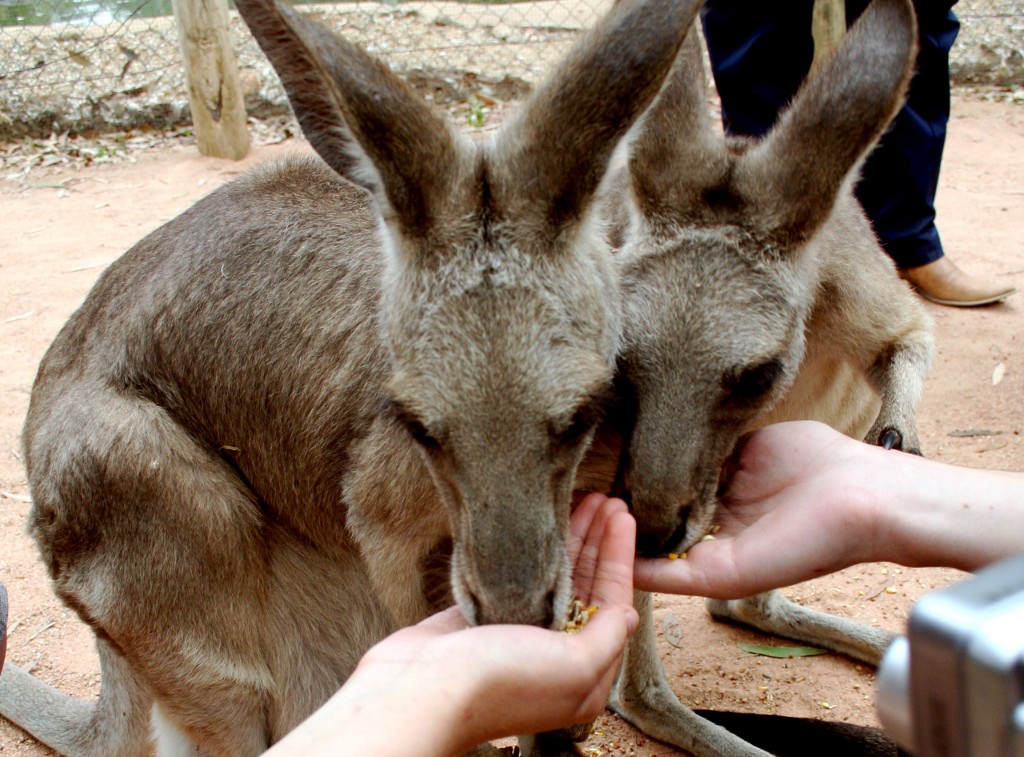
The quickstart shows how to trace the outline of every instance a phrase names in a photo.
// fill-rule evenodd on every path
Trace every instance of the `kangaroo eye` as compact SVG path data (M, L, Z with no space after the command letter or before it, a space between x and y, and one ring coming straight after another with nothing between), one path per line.
M755 400L761 398L771 390L784 373L782 364L779 360L773 359L764 363L744 368L736 372L734 376L727 378L723 383L731 398L737 400Z
M614 390L610 382L593 392L587 400L579 406L566 425L552 423L550 430L552 436L561 447L572 447L577 445L597 424L605 416L607 409L613 404L615 396Z
M611 382L607 381L591 391L589 395L572 416L567 423L563 421L552 421L549 428L552 437L560 447L566 448L578 446L581 440L605 417L615 402L615 389Z
M419 420L408 418L400 418L399 420L406 429L415 442L425 449L433 452L441 450L441 445L439 441L427 431L426 427Z
M441 450L441 444L436 437L432 435L421 421L400 402L393 400L387 400L382 407L382 412L392 417L403 426L416 443L428 451L437 451Z
M565 429L556 434L559 442L564 446L573 446L579 442L595 425L597 421L597 414L590 407L584 407L576 412Z

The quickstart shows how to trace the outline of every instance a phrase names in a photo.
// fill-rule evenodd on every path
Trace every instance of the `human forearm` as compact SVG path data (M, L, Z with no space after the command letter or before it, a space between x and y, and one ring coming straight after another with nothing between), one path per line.
M467 723L456 722L461 715L471 720L473 710L465 706L462 691L447 689L443 681L424 682L419 686L410 681L376 681L360 679L358 672L346 685L305 722L267 753L271 757L326 757L341 754L379 755L383 757L448 757L472 745L461 743L469 729Z
M931 460L877 450L879 476L873 486L886 489L877 514L878 524L877 559L897 562L910 566L943 566L972 571L1004 557L1024 552L1024 474L956 466Z

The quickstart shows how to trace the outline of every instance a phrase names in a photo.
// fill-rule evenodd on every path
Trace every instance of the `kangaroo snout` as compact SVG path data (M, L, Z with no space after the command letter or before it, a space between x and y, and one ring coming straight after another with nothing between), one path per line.
M558 628L570 600L567 571L554 571L550 577L521 575L512 578L504 577L496 580L479 570L473 570L469 576L457 577L453 582L457 599L470 623L474 625L505 624L533 625L544 628Z
M473 608L473 617L471 621L478 625L499 624L515 624L532 625L544 628L556 628L556 591L552 589L539 596L535 594L510 601L508 597L496 597L490 594L478 594L470 590L469 599Z
M715 484L700 475L679 475L679 469L687 466L668 464L663 466L648 457L636 457L626 478L630 491L629 501L631 511L637 523L636 552L642 556L653 557L685 551L707 534L713 525L718 505Z
M456 547L452 565L452 587L456 599L470 623L476 625L499 624L521 624L549 628L559 628L571 598L571 572L563 540L550 532L540 549L527 547L530 537L509 532L504 538L473 542Z
M670 553L684 551L689 544L699 539L702 534L693 537L690 533L690 519L691 507L685 506L679 510L674 520L670 519L660 528L653 528L648 525L642 527L638 526L636 549L638 554L647 557L661 556Z

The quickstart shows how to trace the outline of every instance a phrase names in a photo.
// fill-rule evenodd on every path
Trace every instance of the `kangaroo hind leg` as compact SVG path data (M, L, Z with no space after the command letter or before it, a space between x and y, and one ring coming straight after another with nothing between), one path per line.
M149 753L151 698L136 678L129 664L102 640L97 640L102 678L100 694L96 701L88 701L68 696L12 664L6 664L0 677L0 714L61 754L76 757L137 757Z
M828 649L869 664L877 666L895 634L862 623L801 606L787 599L779 591L772 591L737 600L706 600L707 606L713 618L719 621L742 624L764 632Z

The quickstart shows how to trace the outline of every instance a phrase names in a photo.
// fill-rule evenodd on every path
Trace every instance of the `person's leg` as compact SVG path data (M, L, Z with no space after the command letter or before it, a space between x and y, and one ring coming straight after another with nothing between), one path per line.
M921 50L906 104L876 150L869 156L856 192L888 254L924 296L943 304L976 305L999 301L1015 291L1012 287L998 286L965 275L945 256L935 223L934 203L949 113L950 93L948 55L960 25L950 10L957 0L914 0L919 20ZM778 3L760 3L755 0L706 0L702 21L714 78L722 103L723 124L730 133L760 137L772 127L780 110L790 101L806 76L814 53L810 28L813 0ZM846 0L847 22L852 23L868 4L868 0Z
M980 305L1000 300L1012 293L1014 288L977 280L964 274L945 256L936 223L935 200L950 111L949 53L959 30L959 23L951 9L957 0L915 0L919 29L919 49L915 75L910 84L906 103L865 163L855 191L887 253L924 296L942 304L957 305ZM851 24L867 4L865 0L847 0L847 22Z
M715 82L722 104L723 123L730 133L751 136L761 136L773 126L781 109L787 105L806 76L813 56L813 42L811 31L812 0L788 0L784 2L760 2L756 0L706 0L702 14L702 23Z
M949 51L957 35L959 24L951 10L950 0L917 2L920 44L915 75L911 82L906 103L865 163L855 193L871 220L886 250L900 268L906 269L930 263L944 254L935 221L935 198L950 111ZM849 2L848 7L861 5L861 2Z

